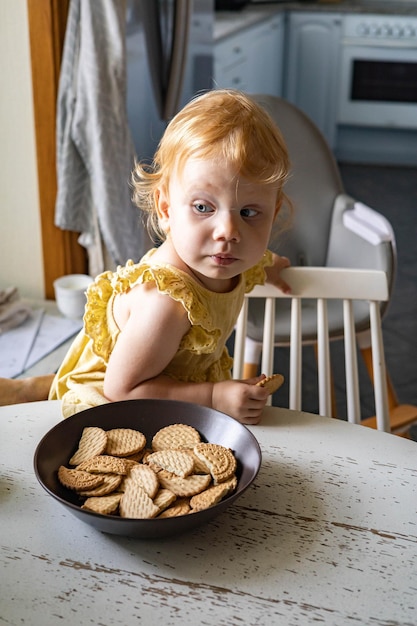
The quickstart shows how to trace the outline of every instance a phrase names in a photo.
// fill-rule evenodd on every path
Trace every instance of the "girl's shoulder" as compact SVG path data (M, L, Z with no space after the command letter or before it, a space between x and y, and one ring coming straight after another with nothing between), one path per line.
M152 254L148 253L138 264L130 260L124 266L120 266L114 271L107 271L98 275L87 290L87 300L84 317L84 333L92 340L96 354L107 360L120 330L113 316L113 305L115 297L120 294L127 293L139 282L148 265L146 259Z
M94 311L94 319L102 318L110 301L122 294L129 294L140 285L154 286L158 292L169 296L173 299L181 302L185 305L190 298L190 294L196 294L199 288L195 279L185 271L162 261L155 254L156 250L152 248L137 264L130 260L123 266L119 266L116 271L105 272L98 276L88 289L87 294L87 310Z

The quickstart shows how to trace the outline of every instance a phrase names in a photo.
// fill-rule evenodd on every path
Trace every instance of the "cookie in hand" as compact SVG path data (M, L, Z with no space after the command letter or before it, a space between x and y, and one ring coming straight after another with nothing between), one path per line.
M276 392L282 385L284 381L284 377L280 374L274 374L265 378L257 383L255 383L259 386L267 388L270 394Z

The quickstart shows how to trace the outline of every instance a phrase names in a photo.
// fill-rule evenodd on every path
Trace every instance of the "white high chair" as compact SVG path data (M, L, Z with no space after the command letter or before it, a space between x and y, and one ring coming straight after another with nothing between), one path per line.
M329 336L328 303L341 302L344 332L346 388L348 421L359 424L361 419L360 396L354 314L354 306L358 301L369 309L371 343L373 360L375 404L377 428L390 433L390 419L388 405L384 351L381 324L380 305L389 299L389 289L387 277L383 271L369 270L305 267L291 267L281 273L293 290L288 296L273 286L258 286L246 296L236 327L234 354L233 378L242 379L247 329L248 303L256 299L265 307L262 349L262 372L268 376L273 373L275 322L275 305L277 299L291 301L289 409L301 410L302 386L302 303L316 312L316 337L318 352L318 372L319 414L325 416L332 416L331 383ZM276 372L281 371L277 363Z

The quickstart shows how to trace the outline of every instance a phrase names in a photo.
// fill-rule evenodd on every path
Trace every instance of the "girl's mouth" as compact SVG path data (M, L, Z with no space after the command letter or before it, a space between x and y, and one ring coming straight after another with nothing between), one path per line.
M224 255L213 255L212 258L217 265L222 266L228 266L234 263L236 260L235 258L230 256Z

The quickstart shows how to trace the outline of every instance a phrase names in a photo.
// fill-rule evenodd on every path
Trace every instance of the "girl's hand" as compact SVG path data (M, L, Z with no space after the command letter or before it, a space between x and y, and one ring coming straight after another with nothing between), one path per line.
M256 383L264 378L263 376L245 380L246 381L228 380L213 384L212 397L212 407L231 416L238 421L244 424L253 425L259 423L265 405L269 394L267 389L256 385Z
M290 266L290 262L288 258L283 256L280 256L274 253L273 256L273 265L265 268L266 276L266 282L274 285L280 289L284 293L291 293L291 289L289 285L283 280L280 274L282 270Z

